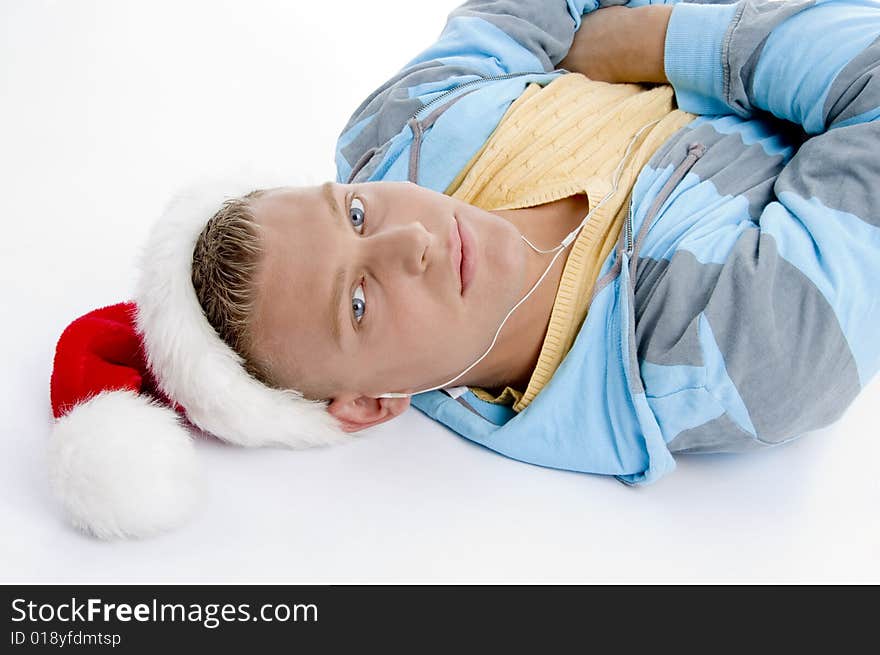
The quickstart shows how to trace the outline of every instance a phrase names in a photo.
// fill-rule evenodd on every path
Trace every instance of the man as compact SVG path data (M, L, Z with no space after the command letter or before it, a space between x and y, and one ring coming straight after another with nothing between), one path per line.
M880 5L872 2L739 2L597 9L595 2L468 2L452 13L439 39L358 107L337 143L337 181L322 188L265 190L229 204L241 230L243 279L224 296L241 311L226 321L220 296L210 294L199 262L216 256L205 245L221 221L199 217L192 280L208 322L264 386L310 390L345 431L355 431L398 416L410 403L464 436L514 458L546 466L613 475L627 484L651 482L674 468L672 453L738 451L779 444L837 420L878 369L876 282L880 279L877 145L880 86L875 79L880 43ZM514 118L509 112L536 85L549 89L569 71L610 82L670 82L682 114L701 115L670 134L632 174L628 201L605 224L613 242L593 249L601 261L582 300L584 315L536 395L516 397L518 408L470 386L531 385L545 351L548 316L559 304L565 272L546 255L567 233L579 211L597 209L599 196L553 213L558 220L529 251L521 243L535 222L480 209L445 194L467 182L466 170L488 157L484 146ZM199 426L238 443L303 443L303 435L279 438L274 423L236 396L194 380L181 347L162 345L179 313L156 310L157 283L147 281L138 295L138 326L160 388ZM495 329L549 263L552 276L513 315L490 346ZM215 414L228 404L235 412L236 430L229 430ZM454 272L471 247L477 270ZM368 232L374 207L381 231L361 238L361 226ZM165 231L153 244L173 241L174 231ZM341 220L349 219L353 233L342 237ZM625 134L643 135L633 119ZM161 261L146 274L161 276ZM245 423L261 437L244 436Z

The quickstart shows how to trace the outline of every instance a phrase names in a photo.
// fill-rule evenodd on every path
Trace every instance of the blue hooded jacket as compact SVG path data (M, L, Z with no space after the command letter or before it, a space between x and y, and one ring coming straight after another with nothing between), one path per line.
M522 412L479 400L470 391L455 399L442 390L414 395L412 405L465 437L515 459L553 468L612 475L626 484L649 483L675 468L673 453L741 451L780 444L836 421L877 371L880 360L880 46L880 0L745 1L673 4L665 42L665 70L681 110L702 115L662 145L638 175L620 241L603 264L587 315L574 344L549 383ZM452 12L439 39L372 94L355 111L336 144L337 182L408 180L442 193L488 138L510 105L530 82L545 85L566 71L555 67L566 56L585 12L623 2L587 0L471 0ZM659 3L632 0L629 7Z

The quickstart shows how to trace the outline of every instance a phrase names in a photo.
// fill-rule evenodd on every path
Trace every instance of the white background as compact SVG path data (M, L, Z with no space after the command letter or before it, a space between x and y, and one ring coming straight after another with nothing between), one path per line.
M51 420L49 381L55 342L67 323L92 309L130 298L135 278L134 258L147 231L176 187L205 177L248 168L317 181L335 178L334 145L341 128L363 99L437 38L457 0L344 2L1 1L0 6L0 176L3 232L0 238L2 389L0 396L0 582L231 583L560 582L880 582L880 484L877 473L880 384L875 379L837 424L776 449L747 455L682 457L676 472L651 486L631 489L610 478L549 470L512 461L469 442L413 410L351 445L318 451L245 450L200 440L196 446L209 480L209 498L191 524L168 535L143 541L101 543L67 526L47 487L45 452Z

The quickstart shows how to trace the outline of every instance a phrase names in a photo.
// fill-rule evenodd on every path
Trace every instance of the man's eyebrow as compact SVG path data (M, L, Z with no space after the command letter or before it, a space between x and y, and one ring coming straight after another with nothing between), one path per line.
M342 266L337 272L334 279L333 288L330 305L331 331L338 348L342 350L341 335L341 327L340 308L342 304L342 297L344 289L345 275L345 270Z
M339 218L340 220L338 224L344 226L345 220L344 212L337 201L333 189L333 181L327 181L321 185L322 194L329 207L334 218Z
M329 314L330 320L330 331L338 348L342 350L342 329L340 311L343 303L342 298L344 289L345 275L345 268L343 266L338 269L334 278L330 300ZM321 191L330 209L332 215L343 218L341 209L337 201L333 192L333 183L329 181L321 185Z

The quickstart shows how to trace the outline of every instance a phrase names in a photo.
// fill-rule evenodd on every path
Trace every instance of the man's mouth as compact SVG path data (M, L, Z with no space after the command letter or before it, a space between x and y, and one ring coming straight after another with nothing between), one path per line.
M461 238L460 227L457 217L454 216L450 231L450 253L452 260L453 268L457 275L460 291L460 296L463 292L462 268L463 260L463 246Z
M473 235L468 225L460 221L457 221L459 241L461 245L460 268L461 294L464 295L467 291L475 275L477 261L475 244Z

